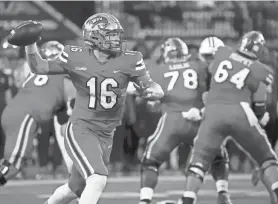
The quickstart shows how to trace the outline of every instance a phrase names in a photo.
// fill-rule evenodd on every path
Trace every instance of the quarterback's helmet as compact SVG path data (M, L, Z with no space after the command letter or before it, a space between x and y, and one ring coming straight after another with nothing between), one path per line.
M212 37L208 37L204 39L201 43L199 50L200 55L214 55L218 48L222 46L224 46L224 45L223 41L218 38L214 36L210 36Z
M122 51L122 41L123 43L122 36L124 31L118 19L114 16L110 14L104 13L98 13L94 15L93 15L87 19L84 23L82 28L84 40L87 45L100 49L102 51L107 51L110 53L118 53Z
M252 56L253 57L258 57L258 53L264 49L261 49L265 47L265 39L262 33L258 31L251 31L249 32L248 32L243 36L241 41L240 44L239 50Z
M53 60L59 56L62 52L64 48L64 46L60 43L57 41L49 41L45 43L41 46L41 55L43 59L52 60Z
M180 60L187 59L190 57L188 48L185 42L183 41L179 38L168 38L161 46L161 58L162 58L164 62L175 61Z

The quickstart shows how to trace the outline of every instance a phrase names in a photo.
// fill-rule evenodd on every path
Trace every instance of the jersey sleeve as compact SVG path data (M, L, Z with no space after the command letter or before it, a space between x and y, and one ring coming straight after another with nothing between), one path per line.
M257 90L252 96L252 102L255 103L265 103L267 98L267 85L264 83L262 82L261 81Z
M63 51L55 60L47 62L49 63L49 72L59 72L59 71L66 74L72 70L72 60L70 58L70 46L65 46L64 50Z
M141 83L143 83L144 86L148 86L152 84L153 82L153 81L150 76L149 71L148 71L144 62L142 54L139 52L134 52L134 61L132 61L131 66L131 73L130 71L131 81L132 81L139 85Z
M139 52L134 52L134 60L132 60L131 71L131 77L138 77L146 75L146 71L147 73L145 62L144 62L142 54Z

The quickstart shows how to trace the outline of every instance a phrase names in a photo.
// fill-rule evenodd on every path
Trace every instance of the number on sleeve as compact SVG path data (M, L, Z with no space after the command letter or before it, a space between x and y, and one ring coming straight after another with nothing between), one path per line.
M112 78L107 78L100 83L100 91L99 98L96 94L97 90L97 79L96 77L92 77L87 83L87 85L89 88L90 95L89 102L89 108L95 109L96 107L96 102L99 101L99 104L105 109L112 109L117 103L118 96L114 91L110 90L107 89L110 88L116 88L118 87L118 83Z
M214 76L214 78L215 82L219 83L223 83L224 82L228 79L229 75L228 71L226 70L230 70L233 68L231 62L227 60L225 60L220 63ZM244 85L246 79L250 72L250 69L246 68L243 69L231 76L230 81L231 83L235 84L237 89L241 89Z
M33 82L35 86L41 86L45 85L48 81L48 76L46 75L37 75L33 73L30 73L22 85L22 87L25 87L28 82L34 77L35 77L35 78Z
M48 76L46 75L37 75L37 76L34 81L34 84L37 86L42 86L46 84L48 80Z
M72 52L82 52L82 47L76 46L71 46L70 49Z
M190 89L196 89L198 86L198 74L192 69L187 69L182 73L184 82L184 87ZM179 75L179 71L170 71L172 72L168 72L164 73L164 78L172 77L171 78L169 84L167 88L167 91L171 91L174 87L178 79Z

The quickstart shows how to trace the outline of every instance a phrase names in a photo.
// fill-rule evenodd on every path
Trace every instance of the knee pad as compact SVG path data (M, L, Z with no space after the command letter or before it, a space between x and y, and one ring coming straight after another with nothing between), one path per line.
M90 176L86 179L86 185L93 186L98 190L101 191L105 188L107 181L107 176L96 174L94 174Z
M203 182L203 181L206 171L204 168L204 165L200 163L192 163L194 164L190 164L188 169L187 176L190 175L194 176L198 178Z
M266 160L261 164L261 168L262 172L263 172L268 168L272 166L278 166L278 162L275 158L271 158Z
M141 172L142 172L146 169L150 169L156 172L158 172L158 170L161 164L162 163L153 159L150 159L144 158L141 164Z

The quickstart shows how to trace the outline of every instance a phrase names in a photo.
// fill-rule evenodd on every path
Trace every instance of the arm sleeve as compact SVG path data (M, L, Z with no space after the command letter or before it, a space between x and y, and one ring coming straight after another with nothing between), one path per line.
M252 104L253 110L255 114L259 119L263 116L266 111L266 107L267 93L267 85L265 83L261 82L256 92L253 94L252 99L253 103Z
M142 54L139 52L137 52L136 55L136 63L133 65L131 75L131 81L132 81L138 85L140 85L140 83L143 83L143 86L146 87L147 85L147 87L154 83L150 76L149 71L148 71L144 62Z

